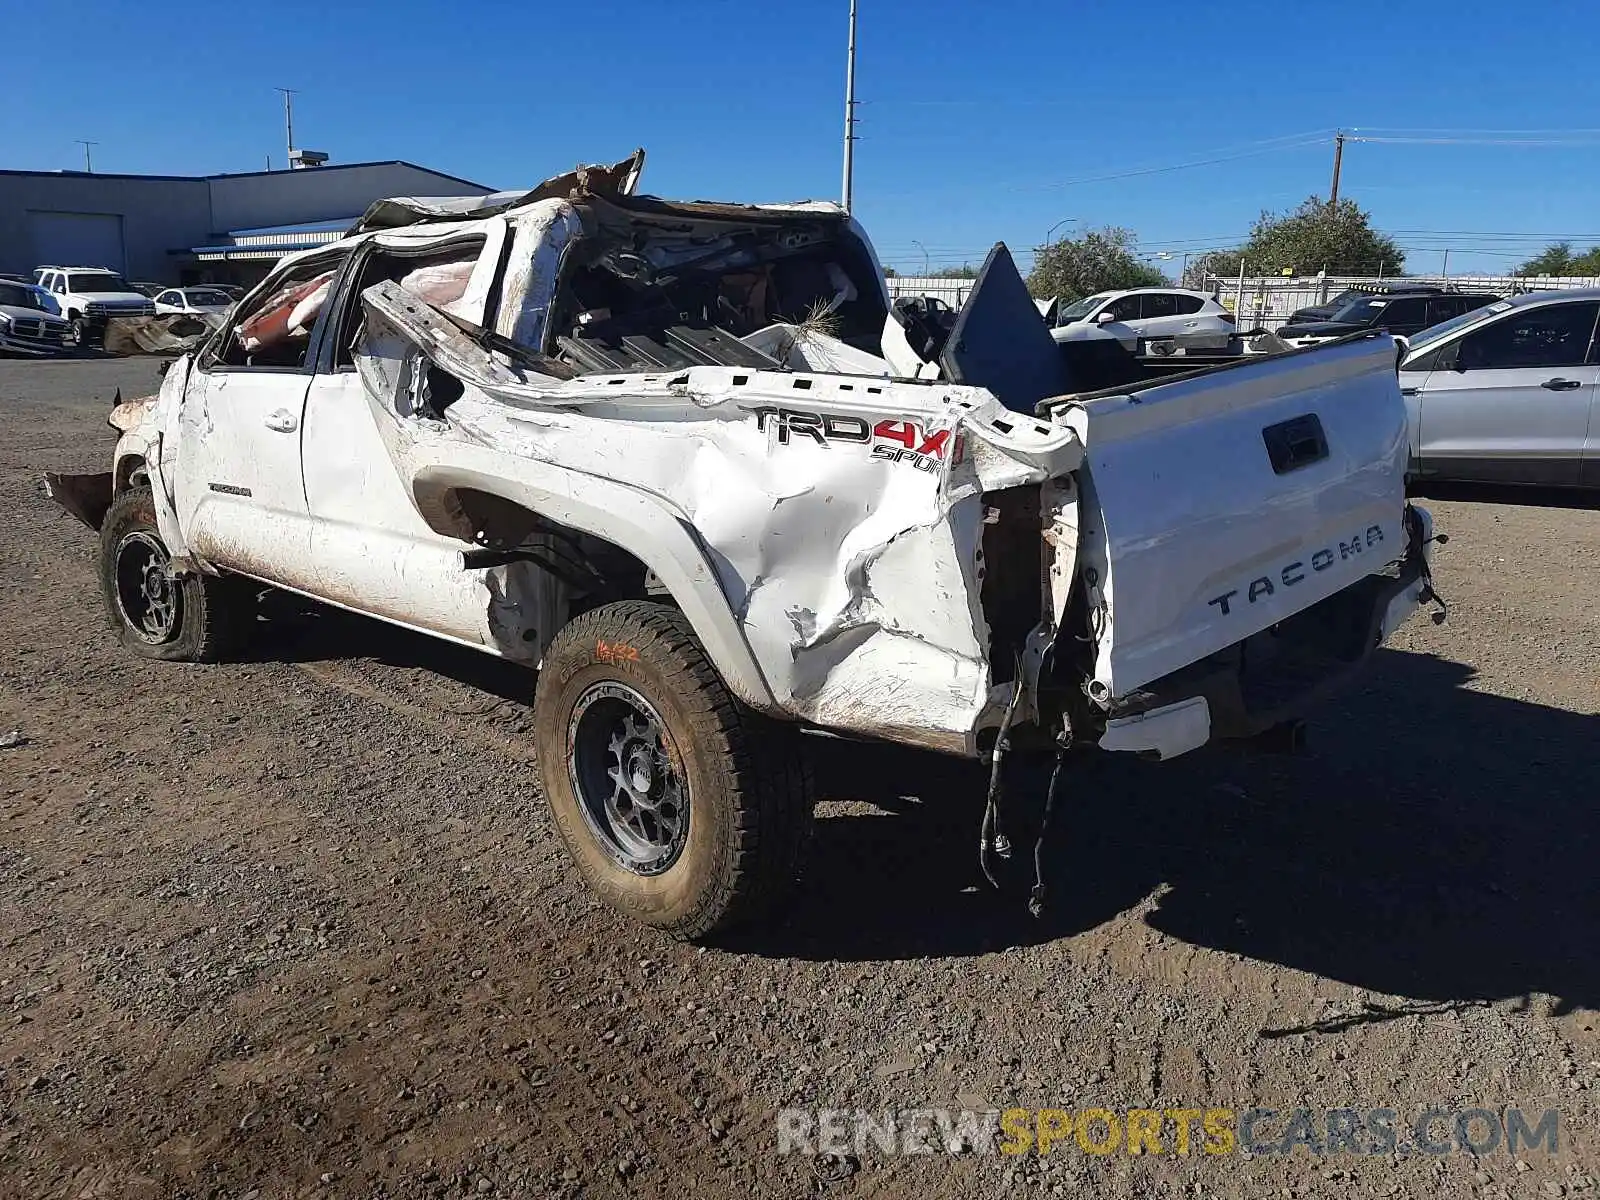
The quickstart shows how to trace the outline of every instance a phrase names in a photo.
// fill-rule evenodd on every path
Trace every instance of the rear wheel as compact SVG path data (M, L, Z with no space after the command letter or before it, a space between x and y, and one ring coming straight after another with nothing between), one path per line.
M190 572L174 577L170 572L170 555L156 524L154 502L149 486L126 489L112 502L101 529L101 579L103 599L112 625L125 647L145 657L174 661L216 661L240 644L254 619L254 591L242 581Z
M768 917L792 884L811 825L812 791L809 771L794 730L762 718L731 696L679 611L647 601L623 601L580 615L557 636L540 671L535 702L537 751L544 792L563 841L584 879L607 903L630 916L684 938L704 937Z

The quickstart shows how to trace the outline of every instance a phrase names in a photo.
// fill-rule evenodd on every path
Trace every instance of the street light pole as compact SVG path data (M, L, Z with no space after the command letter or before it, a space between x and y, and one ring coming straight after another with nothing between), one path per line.
M1335 148L1332 178L1328 205L1331 209L1337 204L1339 191L1342 162L1342 154L1345 141L1345 133L1342 130L1338 131L1334 140Z
M1060 228L1064 224L1076 223L1078 219L1069 217L1058 221L1049 228L1043 245L1046 249L1052 244L1051 239L1056 229Z
M284 98L285 131L287 155L287 166L292 168L295 149L292 120L292 97L297 90L279 87L275 89L282 93Z
M847 213L851 210L853 199L853 161L855 90L857 7L856 0L850 0L845 109L842 193L842 204Z
M912 244L916 246L921 252L924 260L924 266L923 277L929 277L930 273L929 256L925 246L918 240L912 238Z

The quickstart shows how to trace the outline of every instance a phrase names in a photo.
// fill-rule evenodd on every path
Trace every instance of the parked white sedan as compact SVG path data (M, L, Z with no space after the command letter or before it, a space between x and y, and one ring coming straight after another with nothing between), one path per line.
M195 287L166 289L154 297L157 315L190 315L225 312L233 302L232 298L219 288Z
M1053 335L1057 342L1115 339L1131 352L1170 353L1177 351L1225 351L1235 331L1235 318L1218 301L1204 293L1173 288L1145 288L1098 293L1081 299L1059 311Z

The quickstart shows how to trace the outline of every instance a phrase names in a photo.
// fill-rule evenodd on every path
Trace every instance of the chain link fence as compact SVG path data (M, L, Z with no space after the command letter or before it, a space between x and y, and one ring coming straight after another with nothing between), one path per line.
M1436 287L1455 292L1488 293L1503 297L1527 291L1600 287L1600 277L1573 277L1490 275L1425 275L1398 277L1360 276L1292 277L1264 276L1227 277L1209 274L1197 288L1211 294L1236 315L1241 330L1257 328L1275 329L1286 323L1290 314L1300 308L1325 303L1348 287L1409 284Z

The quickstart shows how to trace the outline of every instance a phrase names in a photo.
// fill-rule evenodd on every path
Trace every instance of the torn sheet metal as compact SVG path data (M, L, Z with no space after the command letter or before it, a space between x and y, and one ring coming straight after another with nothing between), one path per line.
M387 282L364 293L368 320L356 360L371 400L391 430L384 442L428 517L426 497L491 479L526 492L536 512L609 488L693 531L685 547L662 547L621 532L591 529L640 555L683 605L730 613L759 677L720 659L715 636L702 635L725 678L745 698L771 698L761 706L840 731L882 736L958 753L973 753L978 730L993 719L987 623L980 603L983 573L1009 568L982 562L983 492L1070 473L1082 462L1082 447L1071 430L1009 413L984 389L890 381L882 378L709 366L601 380L550 378L503 364L450 323ZM413 382L428 375L417 348L467 388L440 412L419 411ZM606 502L619 521L626 506L620 496Z
M550 178L533 188L492 193L482 196L442 197L407 197L383 199L374 202L351 230L351 234L380 229L391 229L424 222L433 223L454 220L477 220L507 212L543 199L564 197L579 191L600 195L628 195L634 191L641 176L646 156L641 147L627 158L609 166L587 165Z
M45 473L45 495L93 530L99 531L113 498L112 472L89 474L71 474Z
M107 320L102 347L109 354L120 356L143 354L179 354L194 349L225 321L225 313L186 313L145 317L114 317Z
M158 394L151 395L122 401L113 407L107 421L108 425L122 433L126 433L142 423L158 400Z

